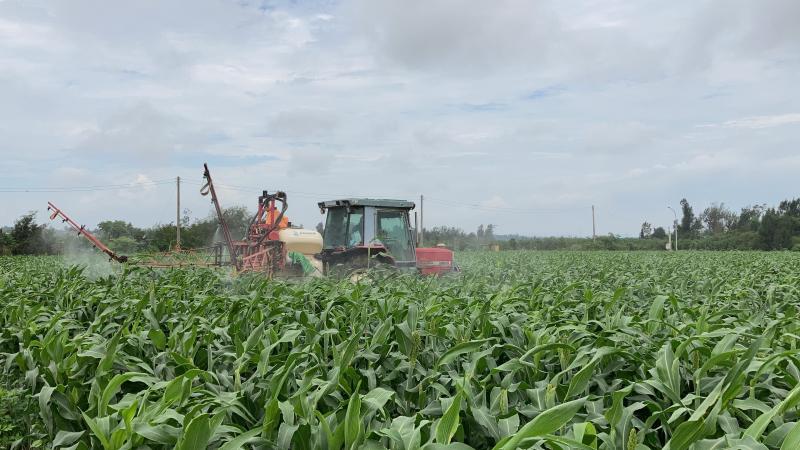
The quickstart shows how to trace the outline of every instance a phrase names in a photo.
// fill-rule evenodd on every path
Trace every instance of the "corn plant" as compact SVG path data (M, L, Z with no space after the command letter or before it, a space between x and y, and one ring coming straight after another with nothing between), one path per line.
M378 272L357 282L317 278L305 282L269 280L206 269L161 270L129 266L110 276L92 279L82 267L69 267L52 257L0 257L0 356L6 389L23 389L37 407L30 435L15 443L22 448L40 440L50 448L78 449L193 448L326 449L647 449L800 449L800 362L799 358L800 255L792 253L545 253L519 252L458 254L463 273L436 279Z

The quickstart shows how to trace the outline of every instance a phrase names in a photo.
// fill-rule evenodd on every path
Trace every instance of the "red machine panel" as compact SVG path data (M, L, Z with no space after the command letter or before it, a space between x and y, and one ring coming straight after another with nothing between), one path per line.
M446 248L435 248L416 248L417 267L422 275L438 275L450 272L454 270L454 264L453 251Z

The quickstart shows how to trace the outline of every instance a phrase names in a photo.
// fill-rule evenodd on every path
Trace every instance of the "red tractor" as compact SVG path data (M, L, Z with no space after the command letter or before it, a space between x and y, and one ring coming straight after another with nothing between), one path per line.
M416 248L415 231L410 225L408 212L416 206L412 201L385 199L351 198L317 203L322 213L327 212L322 249L316 256L322 262L326 274L341 270L348 271L382 265L394 267L403 270L415 270L425 275L437 275L456 270L451 250L444 248Z

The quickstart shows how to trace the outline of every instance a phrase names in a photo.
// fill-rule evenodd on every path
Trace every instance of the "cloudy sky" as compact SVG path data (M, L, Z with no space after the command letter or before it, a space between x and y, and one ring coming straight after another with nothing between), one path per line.
M715 201L736 208L800 195L800 2L795 0L641 1L294 1L76 1L0 0L0 225L34 209L46 221L43 208L50 199L87 226L112 217L143 225L174 221L174 176L183 177L182 204L195 216L207 216L211 204L197 193L205 161L220 184L222 204L253 206L261 189L288 191L291 219L311 227L321 219L315 202L342 196L374 196L414 199L424 193L426 225L456 225L472 231L480 223L496 223L498 232L532 235L591 235L591 205L597 205L598 232L636 235L643 220L666 226L681 197L687 197L697 210Z

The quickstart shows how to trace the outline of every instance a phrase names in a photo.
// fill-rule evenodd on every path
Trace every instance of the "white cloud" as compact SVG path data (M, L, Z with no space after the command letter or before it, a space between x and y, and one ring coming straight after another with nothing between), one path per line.
M281 111L272 116L267 124L267 130L271 135L295 139L306 139L317 138L328 135L333 132L338 122L338 118L334 112L320 109L300 108L302 109L287 110Z
M34 23L16 22L0 18L0 41L2 41L4 46L15 48L16 47L27 49L50 49L54 44L57 48L61 43L55 39L56 35L50 27Z
M72 186L78 183L85 183L93 178L90 171L84 168L64 166L63 167L59 167L54 170L50 179L52 184L59 187Z
M153 185L153 181L150 177L145 174L137 174L137 175L133 184L136 185L141 186L144 190L151 191L155 189Z
M109 158L136 158L143 162L149 159L156 158L160 160L172 153L184 149L188 139L188 132L179 129L180 125L180 120L162 113L147 103L140 103L113 115L98 125L84 130L82 142L76 146L75 150Z
M208 160L221 182L254 187L252 192L225 190L224 201L251 204L261 187L286 189L292 197L290 214L299 222L317 223L316 199L341 194L416 198L420 193L452 201L426 207L426 224L456 224L471 230L486 219L453 202L497 205L493 220L506 232L546 234L586 234L587 207L597 205L603 230L635 234L643 214L661 214L665 204L683 197L730 203L775 202L794 193L799 114L792 109L800 100L795 78L799 70L798 1L788 0L685 3L646 1L571 2L506 0L466 4L452 0L305 2L232 2L199 0L188 6L179 2L29 1L0 1L0 152L4 185L107 184L184 177L198 181L201 162ZM87 222L116 216L142 225L171 221L172 186L141 182L141 190L56 194ZM45 199L21 195L5 198L0 223L7 223ZM182 201L200 216L209 211L207 201L188 189ZM532 218L512 211L527 208L561 211ZM135 197L137 208L122 207Z
M486 200L480 201L480 206L488 208L506 208L510 205L499 195L495 195L490 198Z
M755 116L726 121L719 124L702 125L706 127L743 128L748 129L760 129L800 123L800 113L785 114L761 116Z
M446 70L467 70L481 72L496 70L491 66L514 64L522 58L526 61L541 59L549 52L548 38L559 32L559 20L545 4L511 0L466 5L454 0L444 0L434 2L416 0L399 3L386 1L359 1L351 3L349 10L359 26L380 56L410 68L434 68Z

